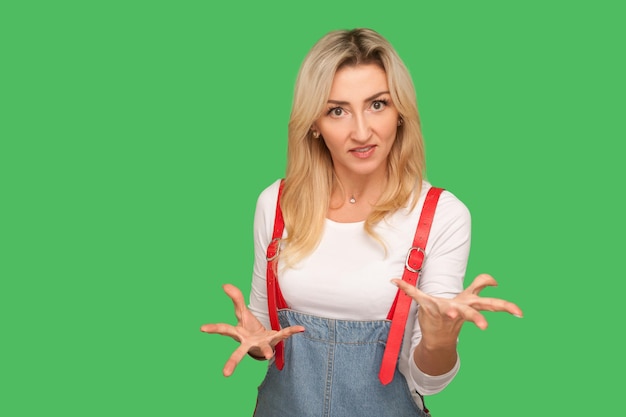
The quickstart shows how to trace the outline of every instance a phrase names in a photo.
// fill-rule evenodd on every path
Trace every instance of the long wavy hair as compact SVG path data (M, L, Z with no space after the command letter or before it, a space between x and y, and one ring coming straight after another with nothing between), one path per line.
M335 73L342 67L375 63L385 71L391 98L403 122L397 132L397 136L389 155L387 167L387 186L364 223L365 229L369 235L380 241L373 230L374 226L388 215L416 200L411 198L414 192L419 193L425 170L424 147L413 82L407 68L390 43L378 33L370 29L359 28L351 30L339 30L328 33L313 46L301 65L295 85L292 109L288 127L288 141L287 164L284 189L281 201L287 236L282 245L281 259L289 265L293 265L313 251L318 244L321 237L333 187L340 186L337 182L330 153L323 140L314 138L311 127L325 109Z

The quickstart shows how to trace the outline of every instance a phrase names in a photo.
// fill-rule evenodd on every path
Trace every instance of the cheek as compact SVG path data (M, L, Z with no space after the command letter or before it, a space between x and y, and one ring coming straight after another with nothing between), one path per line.
M329 150L332 154L333 153L339 148L340 144L339 140L335 137L337 135L329 134L325 135L323 135L323 139L326 146Z
M335 148L339 146L344 143L346 139L350 134L350 130L344 126L343 127L339 122L331 127L320 127L320 131L324 140L324 141L329 149Z
M382 139L391 141L395 140L397 133L397 122L394 121L393 123L386 123L380 127L379 132Z

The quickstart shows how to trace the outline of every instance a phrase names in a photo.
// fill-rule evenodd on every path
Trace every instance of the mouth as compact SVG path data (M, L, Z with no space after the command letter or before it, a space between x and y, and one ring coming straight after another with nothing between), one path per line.
M372 145L368 146L359 148L354 148L349 151L351 152L362 153L366 153L373 149L375 146L376 145Z
M376 145L369 145L371 146L367 146L356 148L350 149L349 152L354 156L361 159L365 159L370 157L374 152L376 148Z

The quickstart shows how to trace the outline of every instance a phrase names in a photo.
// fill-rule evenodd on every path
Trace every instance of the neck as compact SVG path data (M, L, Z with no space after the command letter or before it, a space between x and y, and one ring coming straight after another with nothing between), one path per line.
M331 197L331 201L339 205L343 204L347 202L351 205L360 205L365 204L374 205L380 197L384 188L386 181L376 180L347 181L337 178Z

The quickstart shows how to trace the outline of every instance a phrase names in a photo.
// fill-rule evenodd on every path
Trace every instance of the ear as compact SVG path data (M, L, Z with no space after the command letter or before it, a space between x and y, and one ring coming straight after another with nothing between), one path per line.
M310 131L311 131L314 138L319 138L321 134L315 123L311 125Z

